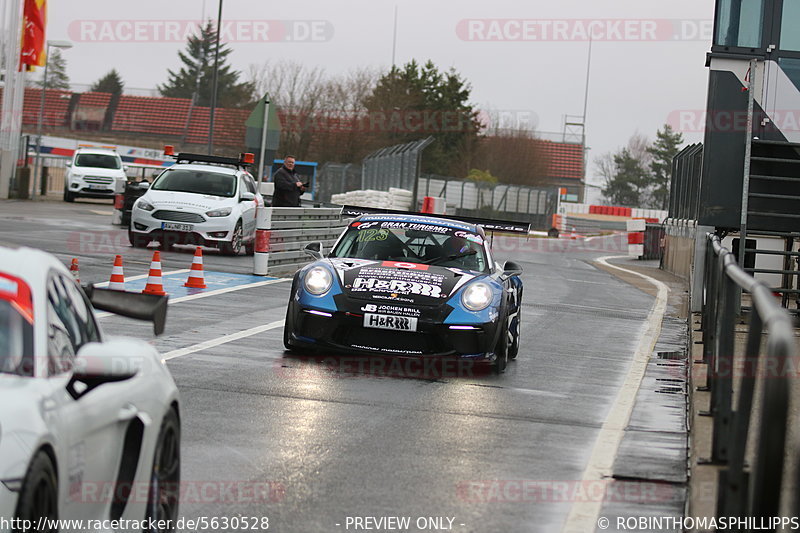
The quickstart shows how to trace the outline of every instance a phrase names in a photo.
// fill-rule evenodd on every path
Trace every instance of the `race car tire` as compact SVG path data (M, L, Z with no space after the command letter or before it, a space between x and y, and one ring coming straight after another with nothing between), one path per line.
M502 326L501 332L498 336L498 340L495 349L496 358L492 368L496 374L501 374L505 372L508 360L508 342L507 338L508 324L506 320Z
M516 321L516 325L512 328L516 331L511 331L512 340L509 346L508 351L508 359L512 360L516 360L519 350L520 343L521 325L521 306L517 312Z
M63 200L70 203L74 202L75 198L75 194L69 191L68 191L65 187L63 195Z
M155 521L170 520L173 525L177 517L180 495L180 441L181 429L177 413L174 408L169 408L162 421L157 440L149 482L149 488L145 519Z
M222 253L226 255L236 256L240 253L242 246L242 236L243 232L242 227L242 222L240 219L236 224L230 242L219 242L219 248Z
M151 240L147 237L137 234L128 229L128 239L132 247L137 248L146 248L150 241Z
M44 451L39 451L29 465L22 487L16 509L16 517L19 521L29 520L35 525L40 518L56 520L58 516L58 494L57 479L54 466L50 458ZM44 531L56 531L55 524L51 527L47 527Z

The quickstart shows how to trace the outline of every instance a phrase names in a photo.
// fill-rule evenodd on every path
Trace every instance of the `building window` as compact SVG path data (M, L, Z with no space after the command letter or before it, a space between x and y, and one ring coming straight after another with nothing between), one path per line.
M718 0L718 6L716 12L716 24L717 32L715 38L715 45L744 48L761 48L764 16L764 0Z
M783 0L783 5L781 26L780 49L788 51L800 51L800 32L797 31L797 27L800 22L800 0Z

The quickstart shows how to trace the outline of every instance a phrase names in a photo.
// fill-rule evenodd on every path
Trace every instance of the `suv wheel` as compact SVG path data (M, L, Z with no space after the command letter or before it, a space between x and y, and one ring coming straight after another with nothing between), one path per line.
M63 200L66 202L74 202L75 197L74 193L70 192L66 187L64 190L63 196Z

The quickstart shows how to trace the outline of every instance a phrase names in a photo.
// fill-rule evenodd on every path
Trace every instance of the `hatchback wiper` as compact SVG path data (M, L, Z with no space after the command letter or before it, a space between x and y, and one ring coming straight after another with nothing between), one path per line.
M423 261L422 264L428 264L432 265L437 263L443 261L453 260L477 254L477 250L471 248L470 250L456 254L448 256L434 258L430 260Z

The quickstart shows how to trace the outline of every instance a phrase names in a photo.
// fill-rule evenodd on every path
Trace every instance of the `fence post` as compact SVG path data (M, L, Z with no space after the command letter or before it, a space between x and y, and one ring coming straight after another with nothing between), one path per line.
M730 279L725 270L731 264L736 264L731 254L725 253L720 256L722 264L720 292L720 308L717 318L715 360L715 382L711 392L713 400L716 396L716 402L712 402L713 429L712 442L712 461L717 464L727 463L729 455L729 448L731 436L731 422L734 357L735 314L734 303L740 290L737 284Z

